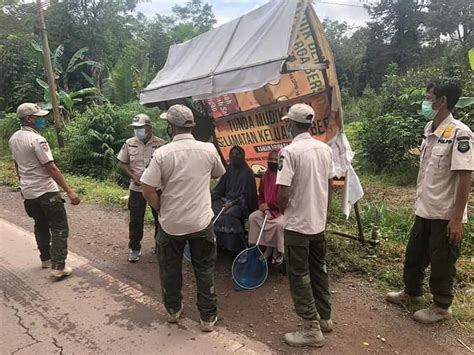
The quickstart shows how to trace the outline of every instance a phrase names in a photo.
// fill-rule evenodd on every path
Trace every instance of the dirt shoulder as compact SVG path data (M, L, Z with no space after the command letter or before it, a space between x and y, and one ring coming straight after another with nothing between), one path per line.
M335 331L327 336L327 345L317 352L342 354L367 353L430 354L445 353L452 354L469 353L467 349L459 343L458 338L473 349L474 336L462 330L454 322L432 326L425 326L415 323L405 310L385 303L382 294L372 288L368 280L358 275L349 274L331 281L333 297L333 317L335 324ZM105 208L90 204L82 204L75 207L68 206L71 233L70 250L91 260L94 266L138 288L147 295L161 299L157 263L153 252L152 228L146 227L142 261L131 265L127 261L127 233L128 228L127 211ZM230 272L231 258L226 255L219 255L216 270L216 282L219 304L220 325L236 333L240 332L266 343L279 354L300 353L282 343L282 334L296 329L301 323L294 313L286 277L273 269L265 285L254 291L234 291ZM32 221L26 214L19 194L6 187L0 187L0 217L32 231ZM195 304L195 283L191 266L186 262L183 266L183 290L185 305L185 316L195 320L199 319ZM32 257L37 257L36 251L31 250ZM306 348L304 352L313 352ZM385 339L384 343L378 336Z

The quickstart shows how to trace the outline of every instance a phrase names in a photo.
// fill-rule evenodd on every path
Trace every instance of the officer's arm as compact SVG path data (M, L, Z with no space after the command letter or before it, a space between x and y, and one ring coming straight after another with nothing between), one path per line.
M144 198L155 211L159 211L160 205L160 198L155 187L142 183L143 188L143 192L142 193Z
M468 201L471 185L471 171L463 170L457 172L459 179L455 201L453 214L449 222L448 227L448 234L450 241L453 245L458 245L462 241L463 235L462 221L465 208Z
M278 189L277 200L279 211L283 214L288 204L290 192L290 186L278 185Z
M132 179L135 184L135 185L139 186L141 185L139 177L134 174L131 168L130 164L124 163L125 162L120 162L120 169L122 173Z
M19 171L18 169L18 165L16 161L14 161L16 174L18 179L19 181L20 179Z
M74 191L67 183L63 175L59 169L54 162L55 161L51 161L47 163L44 166L53 180L67 193L68 197L73 205L76 205L80 203L80 200L78 196Z

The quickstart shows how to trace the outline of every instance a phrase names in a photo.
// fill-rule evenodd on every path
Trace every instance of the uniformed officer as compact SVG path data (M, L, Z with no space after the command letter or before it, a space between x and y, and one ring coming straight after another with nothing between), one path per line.
M315 115L313 109L305 104L294 104L283 119L287 122L287 135L294 140L280 151L277 182L279 186L278 201L280 209L284 215L284 226L285 250L288 278L296 312L304 321L303 330L285 334L284 339L290 346L322 346L324 339L322 332L332 332L331 309L328 276L325 263L326 243L324 233L325 229L330 188L334 174L332 151L328 145L313 138L309 132Z
M163 140L153 135L153 131L150 117L144 114L139 114L134 117L131 125L135 131L135 136L127 140L118 155L121 172L130 178L128 207L130 212L129 231L129 250L128 262L136 262L140 260L141 252L141 242L143 238L144 218L147 204L142 195L142 188L140 179L145 169L148 165L155 150L159 147L164 144ZM157 212L151 208L155 225L155 239L157 235L159 227Z
M214 285L214 270L216 258L216 243L212 224L213 212L211 207L210 180L221 176L226 173L214 144L196 141L191 133L195 123L192 111L184 105L173 105L161 117L168 121L168 133L172 138L172 142L158 149L141 179L144 197L155 210L159 211L160 228L158 242L158 260L160 268L160 277L164 304L168 314L168 322L177 323L183 311L181 288L182 288L182 259L185 246L188 241L190 248L198 293L197 302L201 320L202 331L211 332L217 319L217 306ZM156 194L156 190L161 190L161 195Z
M66 192L72 205L76 205L80 203L79 197L70 187L65 180L61 172L55 164L50 148L46 139L39 134L36 130L43 128L45 124L44 116L50 113L41 109L38 105L31 103L23 103L17 109L17 115L21 121L21 129L15 132L9 140L9 145L15 161L16 170L20 181L21 191L26 212L35 221L34 232L43 268L52 268L51 276L57 278L68 276L72 273L72 268L65 265L68 251L67 242L69 231L66 211L64 207L64 202L59 192L58 185Z
M417 183L415 210L416 217L406 249L403 279L405 286L404 291L388 293L386 298L390 302L398 304L406 304L420 307L424 305L423 286L426 268L431 264L431 273L429 281L430 289L433 296L433 304L428 308L414 312L414 320L423 323L431 323L450 318L453 298L453 285L456 272L456 262L460 254L460 244L463 238L463 223L467 223L467 203L471 186L471 173L474 169L473 134L469 127L454 118L451 113L462 93L460 82L453 79L428 84L425 100L422 105L422 113L429 122L425 126L424 137L421 147L420 165Z

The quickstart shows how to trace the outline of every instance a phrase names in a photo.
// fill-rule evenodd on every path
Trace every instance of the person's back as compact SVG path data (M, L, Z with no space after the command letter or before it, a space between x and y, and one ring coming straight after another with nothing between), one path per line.
M158 149L153 158L161 168L161 182L159 187L162 191L160 209L160 222L163 229L168 233L174 235L179 235L192 233L202 230L209 225L213 216L211 205L210 186L211 175L218 177L218 173L214 171L217 163L220 159L214 146L210 143L197 142L191 134L178 134L172 142Z
M286 122L288 135L294 137L290 145L280 151L277 180L279 209L284 213L284 239L288 279L296 312L304 321L302 330L284 334L285 342L292 346L322 346L325 341L321 331L328 332L332 331L331 309L328 277L325 260L326 244L324 232L326 223L329 189L334 174L331 149L325 144L314 139L309 132L315 116L313 109L305 104L294 104L282 119Z
M184 105L174 105L160 116L168 122L168 133L172 138L172 142L156 150L153 157L140 180L143 186L143 196L154 209L159 212L160 229L157 241L158 261L164 304L167 311L169 323L178 323L183 310L182 283L182 263L184 247L188 244L191 252L191 259L195 273L198 296L197 303L201 319L202 331L211 332L217 320L217 297L214 285L214 269L216 258L216 240L212 226L213 213L211 208L210 179L221 177L225 171L216 149L212 144L199 142L195 140L191 133L195 123L192 111Z
M315 139L308 133L304 133L297 136L290 145L282 149L280 156L281 164L290 164L289 172L285 169L281 171L280 181L284 179L292 178L290 191L290 197L284 214L285 220L285 229L306 234L316 234L322 232L325 228L327 213L327 209L320 206L326 206L328 199L328 178L332 177L332 153L330 147L326 144Z

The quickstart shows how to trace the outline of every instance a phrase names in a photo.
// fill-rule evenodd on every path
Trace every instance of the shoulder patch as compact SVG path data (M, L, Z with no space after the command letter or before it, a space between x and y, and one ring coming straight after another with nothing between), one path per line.
M49 150L49 146L47 142L45 141L39 143L43 150L43 151L48 152Z
M461 140L458 142L457 149L458 151L462 153L465 153L469 151L471 147L470 144L470 142L466 140Z
M284 156L282 155L280 155L278 159L278 169L280 172L283 168L284 160Z

